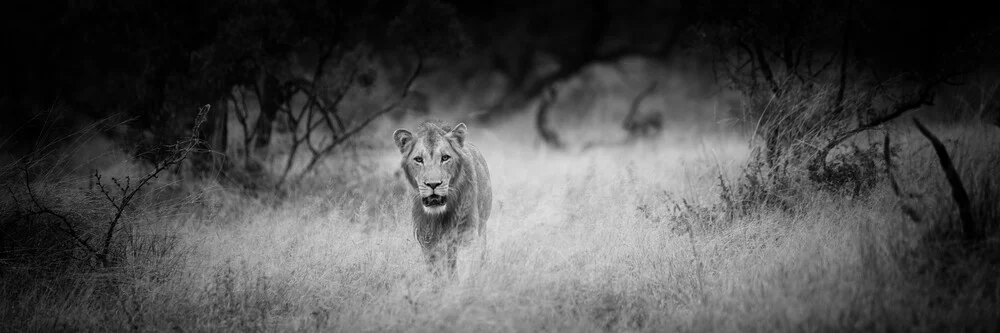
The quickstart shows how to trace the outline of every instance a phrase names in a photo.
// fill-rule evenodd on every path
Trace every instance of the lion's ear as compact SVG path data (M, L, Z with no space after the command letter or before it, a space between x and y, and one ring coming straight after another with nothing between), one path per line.
M399 149L401 153L404 152L405 147L408 143L412 141L412 133L407 130L403 129L397 129L393 135L395 143Z
M467 127L464 123L460 123L454 127L451 131L446 134L446 136L455 140L460 147L464 147L464 142L467 131Z

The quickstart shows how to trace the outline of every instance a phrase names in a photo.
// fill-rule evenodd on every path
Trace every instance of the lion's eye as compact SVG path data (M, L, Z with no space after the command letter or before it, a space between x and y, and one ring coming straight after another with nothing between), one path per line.
M423 163L423 158L421 157L415 157L414 160L418 163Z
M450 156L448 155L442 155L441 160L443 162L444 162L450 159Z

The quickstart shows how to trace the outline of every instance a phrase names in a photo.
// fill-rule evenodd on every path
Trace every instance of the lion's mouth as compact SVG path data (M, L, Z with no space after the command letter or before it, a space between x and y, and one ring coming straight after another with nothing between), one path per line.
M427 196L422 198L422 202L425 207L433 207L444 206L446 203L446 198L447 197L435 194L431 194L433 195Z

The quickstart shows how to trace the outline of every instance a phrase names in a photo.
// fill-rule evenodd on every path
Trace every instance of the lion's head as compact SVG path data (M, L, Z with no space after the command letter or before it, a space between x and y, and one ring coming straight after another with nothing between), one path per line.
M424 213L430 214L440 214L449 210L449 198L458 197L456 192L461 190L464 179L462 179L463 160L469 157L463 148L467 126L462 122L450 130L446 130L447 126L439 122L427 122L419 126L415 134L405 129L399 129L394 132L394 140L402 155L402 167L410 184L418 190Z

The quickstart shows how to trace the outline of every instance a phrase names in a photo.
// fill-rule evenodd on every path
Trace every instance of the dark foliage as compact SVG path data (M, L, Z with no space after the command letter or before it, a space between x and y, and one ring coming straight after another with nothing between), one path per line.
M4 64L5 81L0 106L9 116L3 123L2 134L19 133L6 142L4 149L28 151L41 130L34 116L58 103L74 113L56 128L71 128L88 121L119 114L132 120L125 131L108 132L118 140L136 146L136 151L153 151L140 157L152 162L164 158L153 149L186 135L196 113L186 111L206 103L215 106L202 135L218 153L226 154L225 124L230 94L235 87L252 89L262 108L259 116L252 120L253 144L257 148L268 146L281 105L293 96L290 89L307 87L325 99L330 93L330 84L312 81L301 73L318 74L335 67L325 62L340 61L343 55L362 46L370 50L367 55L389 68L411 66L414 51L427 56L452 55L461 50L460 29L451 18L453 10L435 1L371 1L347 2L259 1L203 1L68 1L37 9L4 10L11 18L4 21L4 30L19 49ZM368 87L381 78L373 71L360 74L356 84ZM332 73L338 79L344 74Z

